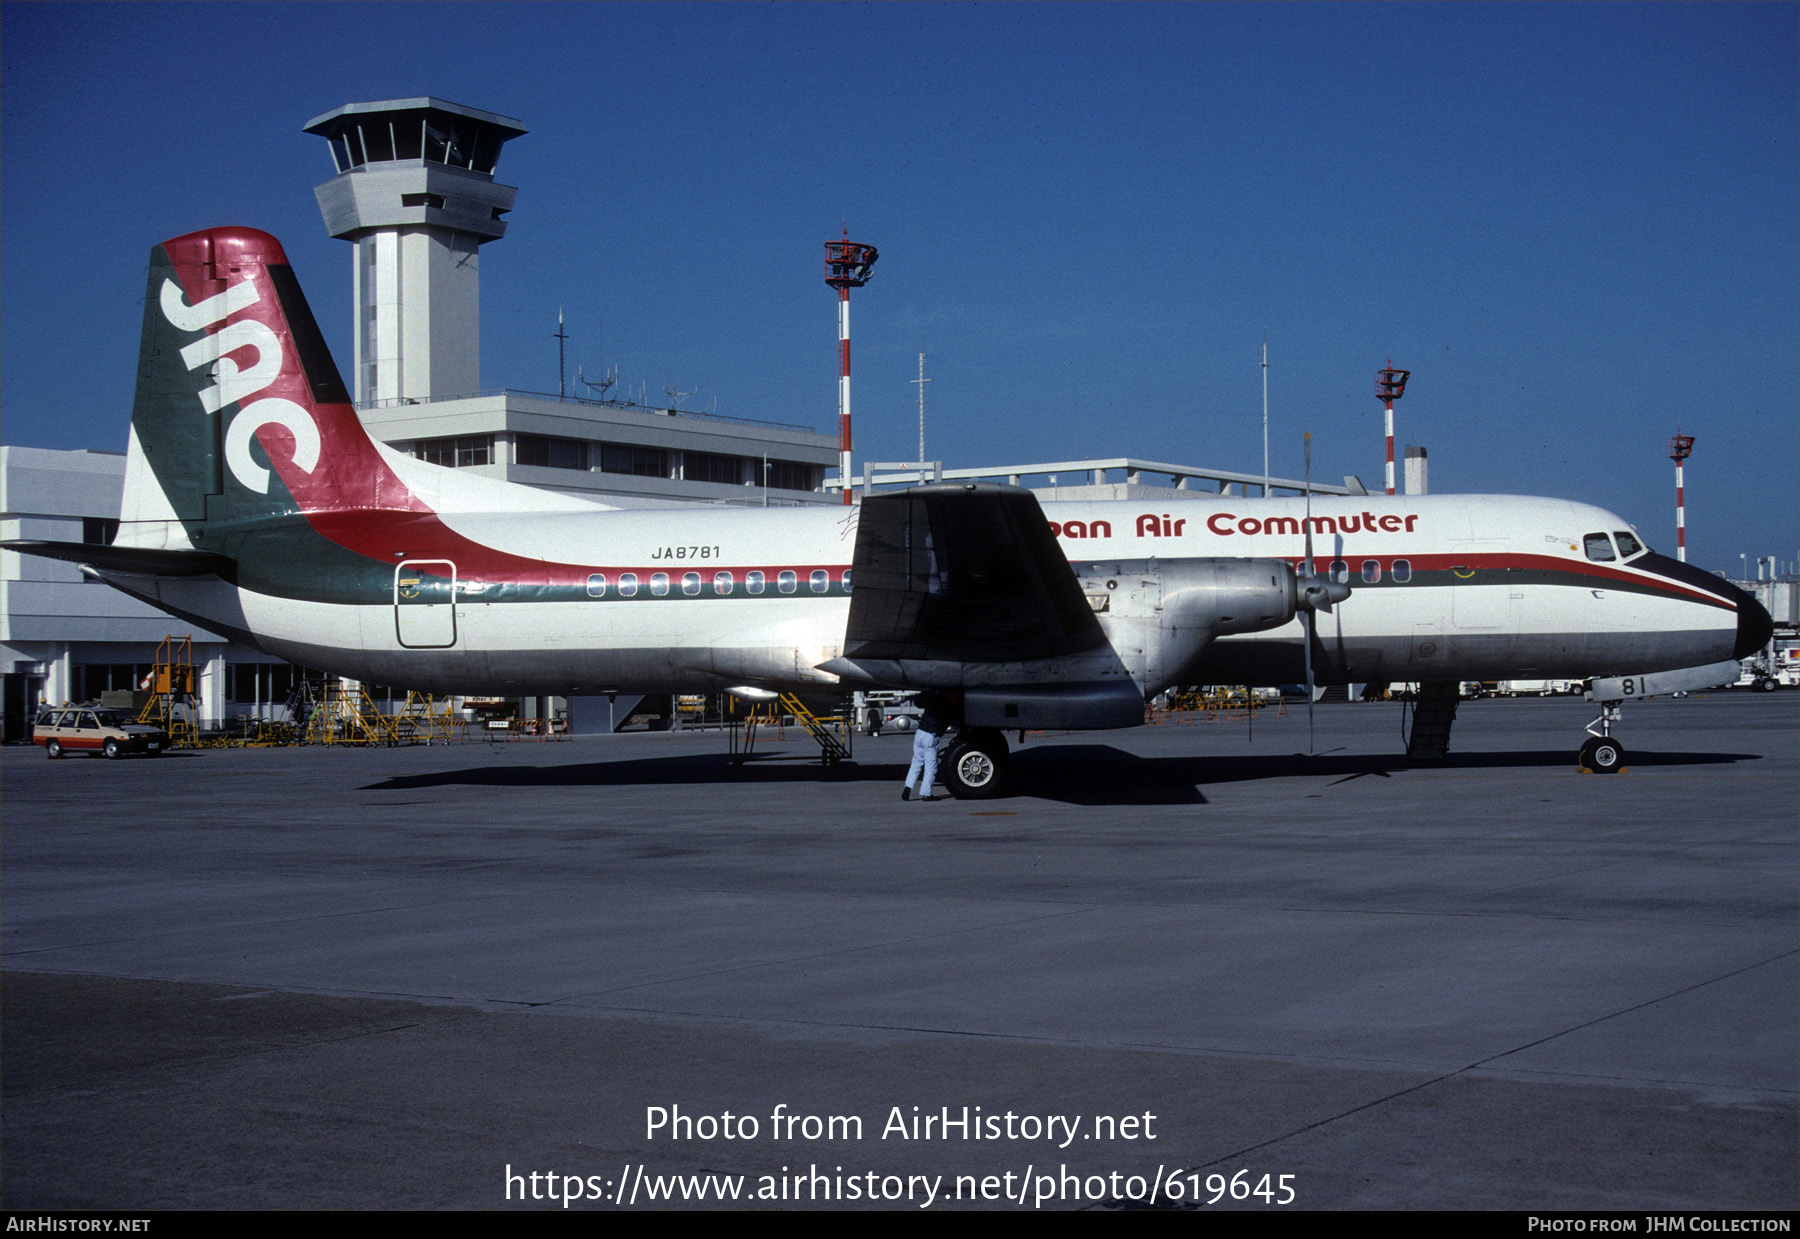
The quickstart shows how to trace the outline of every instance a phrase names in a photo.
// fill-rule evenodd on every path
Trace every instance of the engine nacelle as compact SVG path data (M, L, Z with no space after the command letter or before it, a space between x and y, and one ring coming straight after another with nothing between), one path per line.
M1216 636L1271 630L1292 621L1301 602L1294 567L1279 560L1204 559L1164 560L1152 559L1071 564L1111 644L1146 697L1183 682L1187 670Z

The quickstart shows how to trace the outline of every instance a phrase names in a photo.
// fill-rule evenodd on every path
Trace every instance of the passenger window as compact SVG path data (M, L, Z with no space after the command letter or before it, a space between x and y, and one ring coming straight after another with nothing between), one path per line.
M734 582L732 573L727 571L714 573L714 593L721 596L729 596L733 591Z
M783 570L778 577L778 586L781 593L786 594L794 594L797 584L797 573L791 570Z
M99 726L97 719L92 713L84 713L80 715L79 728L83 730L97 730Z
M697 595L700 591L700 577L698 573L689 572L684 574L682 578L682 591L684 595L691 596Z
M842 586L846 593L850 592L852 587L851 581L852 575L851 570L847 569L842 573Z
M1585 534L1584 541L1585 552L1588 559L1599 562L1612 562L1616 559L1610 539L1605 532Z
M1380 562L1372 559L1363 561L1361 572L1362 580L1366 583L1372 584L1380 581L1382 575Z
M1334 582L1349 582L1349 570L1347 562L1341 559L1332 561L1329 571L1329 579Z
M618 588L620 596L627 597L634 597L637 592L638 582L637 574L631 573L626 573L620 575Z
M813 593L826 593L829 587L829 573L822 569L810 572L809 584Z
M597 573L589 576L587 584L587 592L588 596L597 598L605 596L607 581L606 575Z
M1391 572L1392 578L1396 583L1405 583L1411 580L1411 568L1410 561L1405 559L1396 559L1393 563Z
M764 592L765 580L765 574L759 571L750 571L746 577L746 584L747 592L752 595L759 595Z
M650 582L651 593L656 597L666 596L669 589L669 575L661 572L652 574Z
M1615 531L1614 536L1620 553L1624 558L1629 559L1642 552L1646 548L1628 531Z

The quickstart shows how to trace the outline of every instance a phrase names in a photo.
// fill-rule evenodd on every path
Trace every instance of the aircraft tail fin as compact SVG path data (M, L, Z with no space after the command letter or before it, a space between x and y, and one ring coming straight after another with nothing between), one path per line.
M208 549L207 528L299 512L318 513L362 506L388 473L350 403L350 397L278 240L258 230L235 227L203 230L164 242L151 252L119 545L171 549Z

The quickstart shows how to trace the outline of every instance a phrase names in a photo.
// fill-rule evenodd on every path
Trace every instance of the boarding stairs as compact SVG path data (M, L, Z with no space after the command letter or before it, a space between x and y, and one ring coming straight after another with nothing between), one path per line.
M1456 681L1428 681L1419 683L1407 745L1408 762L1414 764L1440 764L1447 760L1450 736L1460 696L1460 683Z

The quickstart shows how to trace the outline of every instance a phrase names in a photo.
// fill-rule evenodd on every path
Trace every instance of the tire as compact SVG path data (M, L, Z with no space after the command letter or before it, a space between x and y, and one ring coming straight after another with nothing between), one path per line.
M1771 678L1766 678L1757 681L1755 685L1756 690L1765 692L1774 691L1779 687L1778 682Z
M1614 738L1590 737L1582 746L1579 759L1581 768L1591 773L1602 774L1616 773L1623 767L1625 752L1622 745Z
M123 750L118 740L114 738L109 738L104 741L103 748L104 755L110 759L116 759L123 756Z
M1010 767L1004 738L997 733L980 733L956 742L940 770L940 777L952 796L958 799L993 799L1007 794L1011 783Z
M63 757L63 746L57 739L52 739L47 742L46 747L47 757L51 759L57 759Z

